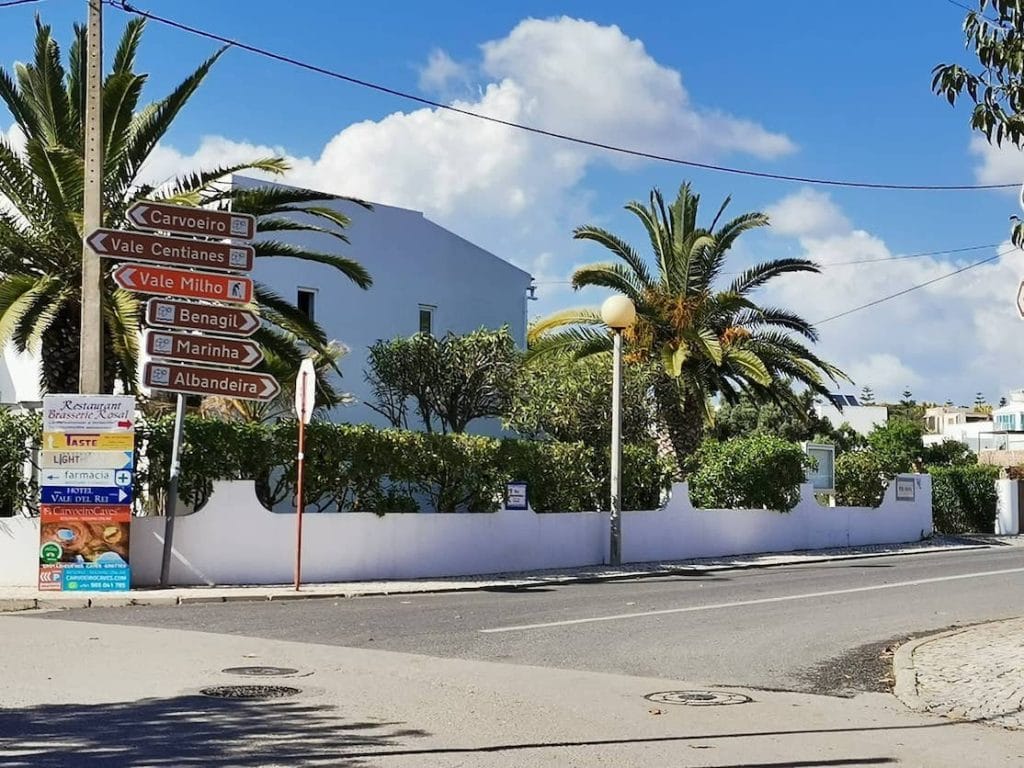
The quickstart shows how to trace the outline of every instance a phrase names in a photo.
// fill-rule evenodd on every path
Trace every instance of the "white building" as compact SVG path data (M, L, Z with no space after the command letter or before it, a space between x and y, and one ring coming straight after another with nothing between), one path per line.
M427 219L421 212L374 203L372 210L340 200L321 203L343 212L352 222L345 232L350 244L320 233L274 232L273 237L316 251L352 258L368 270L374 282L370 290L362 290L331 266L288 258L257 259L253 275L256 281L310 314L324 329L329 339L343 343L350 350L340 363L343 375L338 389L353 394L357 403L335 410L335 420L386 426L384 418L362 403L371 397L364 377L368 348L376 341L426 331L438 336L447 332L464 333L483 328L496 329L506 324L519 346L525 346L528 295L532 275ZM11 353L0 358L0 403L39 400L37 363ZM236 176L233 183L246 187L268 183Z
M935 445L950 440L962 442L975 452L986 448L995 428L991 416L965 407L937 406L926 409L924 418L926 433L922 438L924 445Z
M888 416L886 407L873 405L862 405L854 395L829 394L829 403L815 403L814 408L817 415L828 420L835 429L846 423L858 434L867 435L877 426L886 424Z

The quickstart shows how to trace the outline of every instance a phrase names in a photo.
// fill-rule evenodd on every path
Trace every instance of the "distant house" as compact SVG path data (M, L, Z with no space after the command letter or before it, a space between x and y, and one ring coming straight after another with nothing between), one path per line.
M946 406L936 406L926 409L924 418L926 433L923 437L924 445L934 445L950 440L962 442L973 451L978 452L986 447L986 441L994 430L992 415L964 407Z
M322 233L274 232L274 237L318 251L342 255L363 264L373 278L372 288L364 291L330 266L288 258L258 259L253 278L286 299L321 324L329 338L343 343L350 351L341 361L343 376L338 389L353 394L356 404L336 409L332 417L339 421L385 425L385 419L364 404L371 397L364 376L369 345L378 340L424 332L440 335L507 326L519 345L525 346L528 296L532 275L424 217L422 212L374 203L371 210L341 200L322 203L344 213L352 222L345 232L349 245ZM9 403L38 399L38 361L8 353L0 358L0 402ZM232 182L241 188L268 184L236 175Z
M814 408L818 417L827 419L835 429L845 423L849 425L853 430L862 435L867 435L877 426L886 424L888 419L887 409L883 406L861 404L855 396L838 393L831 393L828 397L828 402L816 402Z

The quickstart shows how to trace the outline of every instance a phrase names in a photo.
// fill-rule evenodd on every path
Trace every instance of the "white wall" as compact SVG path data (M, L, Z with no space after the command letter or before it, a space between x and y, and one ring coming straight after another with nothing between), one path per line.
M955 440L963 443L974 452L994 447L993 441L998 439L991 434L994 430L994 424L991 420L970 422L945 426L942 434L928 434L923 436L923 444L928 445L940 444L947 440Z
M819 416L828 420L835 429L847 422L858 434L867 435L878 425L883 425L887 423L887 409L883 406L847 406L841 411L832 403L815 404L815 410Z
M11 345L7 345L0 353L0 404L13 404L21 402L38 402L41 398L39 387L39 360L37 356L29 354L21 354L15 351Z
M324 203L341 211L352 220L345 232L351 243L347 245L330 236L304 233L274 233L279 238L316 250L331 252L354 259L369 271L374 285L365 292L331 267L288 258L258 259L253 277L293 303L299 287L317 289L315 316L330 337L347 345L351 351L341 362L343 377L339 388L353 394L359 402L371 398L363 376L368 347L377 340L411 335L419 331L419 305L434 305L433 329L436 336L449 331L464 333L484 327L494 329L507 325L520 346L525 346L526 322L526 294L531 275L423 217L423 213L374 203L372 212L340 200ZM333 417L338 421L387 425L383 418L363 404L338 409ZM235 176L235 185L248 187L258 182Z
M537 514L531 511L502 510L493 514L418 514L326 513L304 515L303 575L305 581L320 582L437 577L582 566L608 561L608 517L598 513ZM762 510L697 510L691 505L685 484L676 485L665 510L623 513L623 561L642 562L916 541L932 533L930 476L915 476L915 501L896 501L893 484L879 508L824 508L814 498L810 486L804 486L802 502L788 514ZM293 579L295 516L268 512L257 502L251 482L217 482L211 500L201 511L177 519L171 577L176 584L282 584ZM34 518L0 520L0 584L35 584L38 523ZM159 579L164 518L134 518L131 531L131 561L134 585L154 585Z
M1002 535L1020 535L1019 480L1000 479L996 481L997 499L997 512L994 533Z

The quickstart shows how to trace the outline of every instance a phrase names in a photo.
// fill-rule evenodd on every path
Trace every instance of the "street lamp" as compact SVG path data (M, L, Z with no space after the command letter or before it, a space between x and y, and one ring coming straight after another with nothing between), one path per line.
M619 295L606 298L601 307L601 319L613 330L612 424L611 442L610 493L610 564L618 566L621 562L621 399L622 377L622 331L632 325L636 318L636 312L633 302L627 297Z

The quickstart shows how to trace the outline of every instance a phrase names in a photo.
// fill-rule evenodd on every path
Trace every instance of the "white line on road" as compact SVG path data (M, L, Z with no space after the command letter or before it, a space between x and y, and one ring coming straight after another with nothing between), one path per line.
M531 624L483 629L478 631L482 633L500 633L630 619L671 614L696 612L791 601L915 586L959 580L997 576L1024 572L1024 568L998 570L937 577L869 586L774 597L704 605L602 616Z

